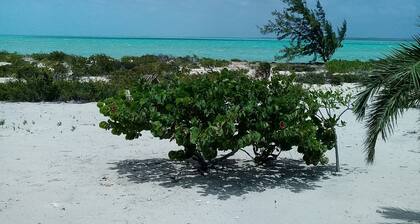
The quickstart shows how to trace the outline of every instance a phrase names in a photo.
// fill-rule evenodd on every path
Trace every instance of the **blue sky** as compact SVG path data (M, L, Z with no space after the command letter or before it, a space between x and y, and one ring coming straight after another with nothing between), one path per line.
M270 12L283 7L283 3L279 0L0 0L0 34L45 35L98 36L164 37L261 37L257 25L263 25L271 17ZM408 38L420 30L416 25L420 23L420 0L320 0L327 12L328 17L336 26L345 18L348 22L348 37L356 37ZM308 0L309 5L313 4L315 0Z

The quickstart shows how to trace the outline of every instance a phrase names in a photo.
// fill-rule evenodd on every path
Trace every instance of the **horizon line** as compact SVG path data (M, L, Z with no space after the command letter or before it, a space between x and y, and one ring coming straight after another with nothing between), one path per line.
M239 41L244 40L278 40L274 37L209 37L187 36L171 36L163 37L141 36L94 36L72 35L37 35L15 34L0 34L0 36L9 36L24 37L47 38L60 38L83 39L146 39L181 40L235 40ZM349 37L344 40L372 40L395 41L410 41L414 38L401 38L379 37Z

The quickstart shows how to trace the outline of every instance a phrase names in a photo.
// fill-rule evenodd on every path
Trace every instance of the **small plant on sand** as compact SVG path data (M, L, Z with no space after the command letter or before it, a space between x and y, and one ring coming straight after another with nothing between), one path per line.
M0 119L0 126L3 126L5 123L5 119Z
M128 99L123 92L117 96L98 103L101 113L110 118L100 123L100 127L109 130L116 135L124 134L127 139L134 139L140 137L143 131L150 131L157 138L174 140L182 149L168 152L169 158L175 160L193 160L197 162L201 170L205 171L249 146L254 148L254 161L261 164L277 158L280 152L296 149L303 154L303 158L307 164L323 164L328 161L324 154L329 148L317 135L317 130L321 127L312 119L319 109L318 104L302 86L293 82L293 77L276 76L270 80L262 80L252 79L242 74L224 70L220 73L213 73L203 76L181 76L169 81L152 84L145 82L131 92L132 99Z
M333 26L326 18L325 12L319 1L317 0L316 9L309 9L305 0L284 0L282 1L288 5L282 12L276 11L272 13L275 18L274 20L270 20L267 25L263 26L260 31L264 34L269 34L274 33L280 41L286 38L290 38L290 46L280 51L284 54L278 58L283 59L291 60L298 56L314 56L313 60L316 61L318 56L325 62L329 60L338 48L342 47L342 41L344 40L347 28L346 20L337 31L337 33L333 31Z
M318 104L319 110L317 114L312 118L319 128L318 127L317 133L318 137L330 148L335 148L336 164L336 171L339 172L340 170L339 160L338 141L338 137L336 133L336 128L345 126L346 122L342 120L342 116L352 107L351 100L352 97L351 94L346 94L341 90L328 90L326 91L311 91L314 102L315 100Z

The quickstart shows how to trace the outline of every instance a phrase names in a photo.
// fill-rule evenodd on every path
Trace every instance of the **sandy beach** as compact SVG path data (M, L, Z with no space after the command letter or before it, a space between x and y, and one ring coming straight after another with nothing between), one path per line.
M68 1L46 0L4 1L0 10L0 169L0 224L420 224L420 0L329 1L325 0L227 1L203 0L195 1L145 0L117 1L93 0Z
M416 122L419 113L419 109L411 109L400 120L394 136L386 144L379 142L375 165L369 166L365 165L361 144L365 131L360 123L356 122L353 113L347 113L344 118L349 124L338 130L342 171L338 174L334 173L334 152L329 152L330 166L306 167L298 154L285 153L275 166L263 169L255 167L244 154L240 154L223 170L211 172L208 176L200 176L195 170L184 163L171 162L167 158L167 152L177 147L174 143L156 139L147 133L139 139L127 142L122 136L114 136L98 127L98 123L105 118L97 112L96 104L12 103L0 103L0 118L6 121L0 128L0 217L1 223L154 223L293 223L297 224L318 223L420 223L420 178L420 142L418 138L419 126Z

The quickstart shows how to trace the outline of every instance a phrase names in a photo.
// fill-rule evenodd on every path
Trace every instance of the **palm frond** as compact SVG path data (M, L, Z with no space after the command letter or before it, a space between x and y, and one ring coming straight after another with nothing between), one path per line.
M384 91L380 91L373 102L369 111L366 126L368 130L367 132L367 136L364 143L367 156L367 160L369 163L373 162L375 153L376 143L380 133L383 139L386 140L389 134L392 134L394 128L397 122L398 116L402 114L406 108L407 102L407 98L406 94L403 90L387 89L382 90Z
M374 159L376 143L380 134L383 140L387 140L388 136L393 133L394 128L397 122L397 118L408 108L418 106L420 101L420 36L415 36L414 43L402 44L400 49L394 50L392 54L378 63L377 67L371 75L369 75L367 83L364 90L358 94L354 107L354 111L359 120L366 119L367 135L364 143L367 156L367 160L370 164Z

